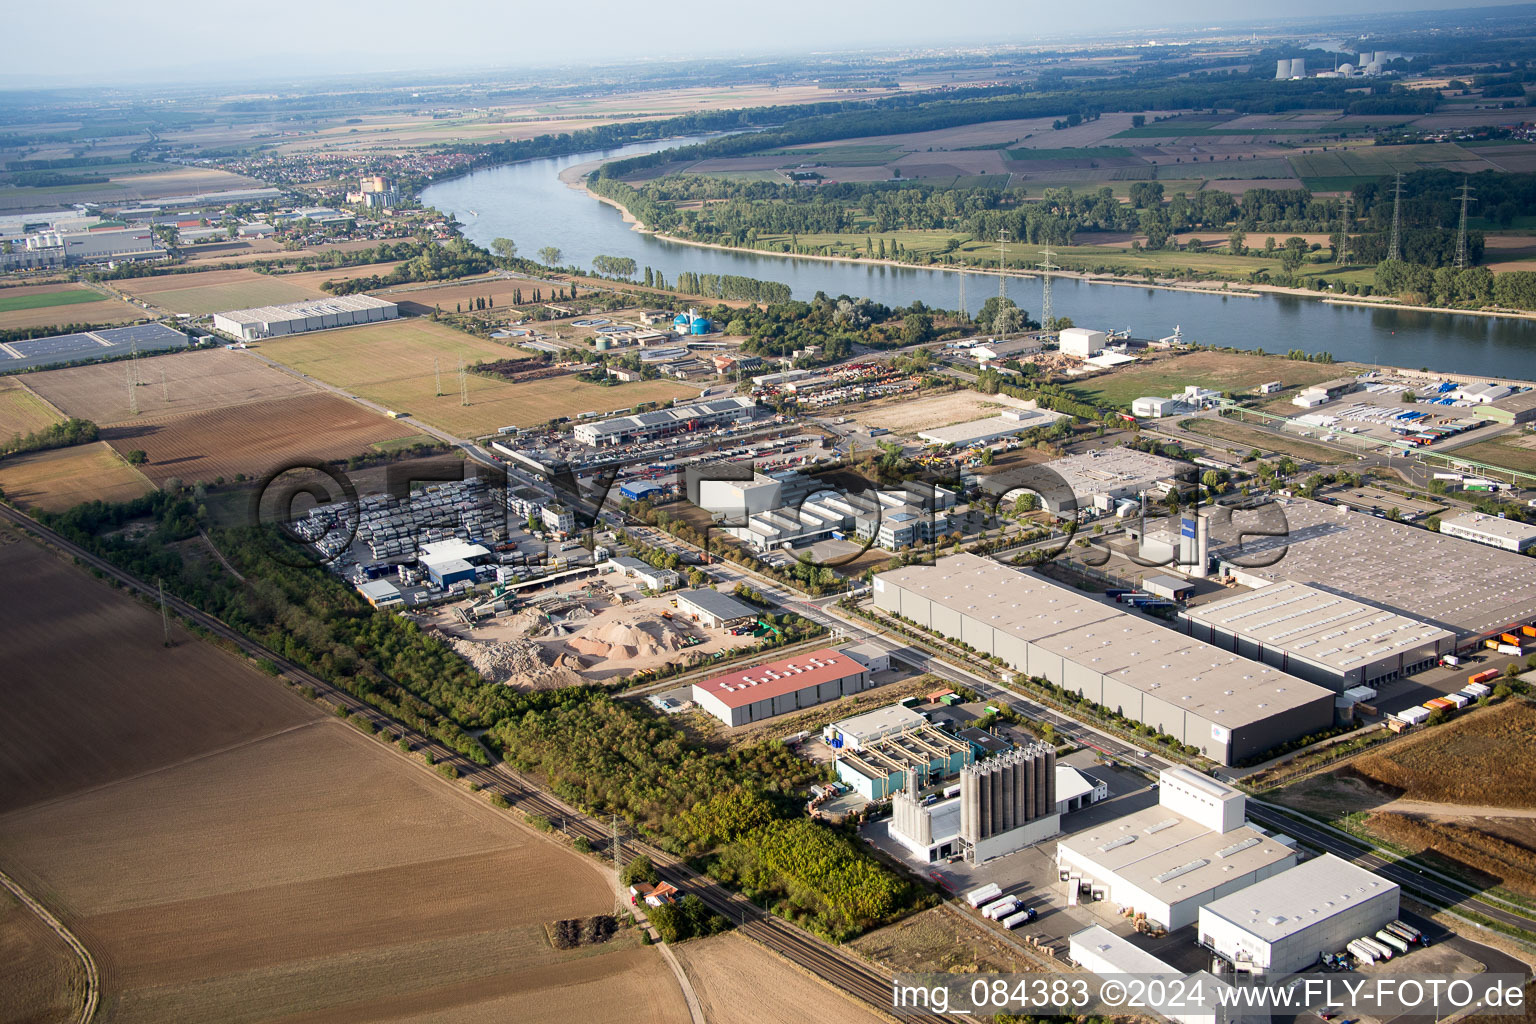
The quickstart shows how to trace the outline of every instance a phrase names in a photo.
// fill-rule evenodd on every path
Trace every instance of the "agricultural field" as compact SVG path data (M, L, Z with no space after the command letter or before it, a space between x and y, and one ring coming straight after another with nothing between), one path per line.
M1461 716L1455 721L1352 761L1353 771L1375 784L1399 791L1401 799L1462 805L1536 809L1536 791L1528 784L1536 775L1536 704L1513 698L1493 708ZM1445 765L1457 765L1455 772L1445 771Z
M1147 396L1165 396L1194 384L1220 391L1240 392L1250 390L1267 381L1280 380L1289 388L1306 386L1347 374L1351 368L1348 364L1322 364L1247 353L1198 351L1141 361L1068 387L1078 399L1102 405L1128 408L1135 398Z
M130 279L113 283L126 294L171 311L197 315L319 298L325 294L316 287L293 280L308 275L276 276L259 274L252 270L233 269Z
M494 380L470 374L466 378L469 405L461 404L457 375L457 366L524 355L520 350L485 341L425 319L402 319L316 335L302 335L261 342L262 354L285 365L460 436L480 436L506 425L531 426L559 417L574 417L582 412L627 409L642 403L696 397L699 388L663 381L645 381L609 387L558 377L521 383ZM443 395L438 395L434 359L441 376Z
M0 1006L0 1024L64 1024L78 1019L83 972L73 951L29 909L6 890L0 889L0 992L5 994L4 1004Z
M8 440L15 434L26 434L39 430L63 419L56 411L34 393L18 377L0 377L0 440Z
M106 425L143 417L159 417L315 393L315 387L282 370L271 367L249 353L219 348L177 353L141 359L135 363L94 364L26 374L26 386L67 414ZM138 410L137 418L130 408L128 383L137 373L138 386L133 389L133 400Z
M852 1024L875 1024L884 1019L766 948L735 933L726 933L677 945L674 952L694 988L706 1020L714 1024L796 1024L808 1020L835 1020Z
M103 441L90 444L10 456L0 461L0 489L8 499L24 507L61 511L88 500L120 501L130 500L151 490L148 480Z
M300 460L329 461L367 453L374 444L417 434L410 426L386 418L358 404L330 393L311 394L153 418L148 416L102 429L102 438L123 456L134 450L144 450L149 460L140 469L158 485L173 477L189 483L244 475L257 478Z
M0 289L0 330L72 324L112 324L132 321L145 315L143 311L117 299L107 297L89 288L63 283L16 286Z
M1401 171L1405 173L1422 168L1438 168L1467 173L1497 169L1487 160L1452 143L1428 143L1396 146L1354 146L1291 156L1290 163L1308 188L1317 191L1347 190L1359 184Z
M532 302L533 290L538 287L546 298L551 290L548 282L524 278L506 278L495 276L463 279L435 284L410 284L371 293L400 305L402 314L428 314L437 306L445 312L454 312L458 304L468 305L476 299L483 298L490 300L496 309L509 308L514 304L515 294L520 290L525 302ZM602 287L612 287L611 282L604 282Z
M1326 465L1348 460L1353 457L1324 446L1308 443L1291 435L1274 432L1230 419L1211 417L1204 417L1181 421L1180 426L1191 433L1231 443L1241 449L1256 449L1267 456L1274 452L1294 459Z
M610 912L616 900L610 871L518 825L511 816L403 758L399 752L318 711L235 659L177 630L175 647L161 646L159 615L23 540L0 547L0 572L37 581L38 592L0 594L0 608L16 639L5 647L4 675L18 682L0 698L24 726L0 758L0 867L49 903L92 951L103 973L104 999L114 1021L247 1022L312 1012L333 1019L429 1019L447 1012L454 1021L684 1018L687 1010L658 953L624 931L607 945L557 952L546 938L549 921Z
M1039 969L990 934L979 929L947 906L938 906L862 936L850 944L854 951L896 972L984 973L1033 972Z
M1536 435L1525 433L1510 433L1454 449L1449 455L1529 473L1536 473Z

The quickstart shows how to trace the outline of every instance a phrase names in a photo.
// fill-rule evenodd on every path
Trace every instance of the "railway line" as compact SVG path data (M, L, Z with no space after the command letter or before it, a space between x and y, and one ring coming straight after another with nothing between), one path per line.
M599 821L563 803L506 764L480 765L436 740L407 727L367 703L329 683L178 597L166 594L166 607L256 659L271 661L287 678L310 688L320 697L390 735L409 739L421 750L430 751L438 764L451 764L460 774L524 812L559 822L566 834L584 837L595 845L613 842L616 833ZM889 975L833 947L701 875L677 857L633 838L620 836L618 842L650 857L659 874L670 883L698 895L709 908L733 923L744 934L880 1012L889 1013L892 981ZM0 518L148 599L159 600L159 590L9 506L0 505ZM931 1016L917 1019L959 1022L960 1017Z

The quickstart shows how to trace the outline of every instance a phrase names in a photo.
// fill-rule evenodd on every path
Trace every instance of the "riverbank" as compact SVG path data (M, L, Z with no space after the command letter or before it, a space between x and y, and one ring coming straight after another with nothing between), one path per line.
M1190 284L1163 280L1152 281L1116 276L1096 275L1081 271L1059 270L1052 273L1053 278L1074 280L1093 285L1108 285L1224 297L1260 298L1266 295L1287 296L1307 299L1330 305L1455 315L1459 314L1500 319L1536 321L1536 312L1438 307L1409 304L1385 296L1337 296L1322 294L1307 288L1225 281L1206 284ZM624 222L634 230L670 243L754 256L767 256L790 260L818 261L860 266L876 266L954 274L964 273L989 277L998 275L996 270L964 269L940 265L911 264L889 259L851 259L847 257L815 254L793 254L704 242L667 234L648 227L619 202L591 191L585 184L586 174L604 161L598 160L561 171L560 179L570 187L619 211ZM1041 278L1043 273L1035 270L1009 269L1006 276L1017 278Z

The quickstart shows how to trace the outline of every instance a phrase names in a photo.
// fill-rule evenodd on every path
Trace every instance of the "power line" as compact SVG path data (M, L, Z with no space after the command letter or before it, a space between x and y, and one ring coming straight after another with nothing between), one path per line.
M440 398L443 394L441 381L439 361L437 357L434 358L435 395Z
M1471 190L1468 181L1465 177L1461 189L1460 216L1455 263L1456 270L1465 270L1468 264L1467 236L1468 205L1471 200Z
M966 303L966 275L964 270L959 271L958 296L958 309L963 319L968 317L968 311Z
M1038 266L1043 271L1042 322L1042 339L1047 338L1052 330L1053 316L1051 286L1051 271L1060 268L1050 262L1053 254L1048 245L1041 250L1042 261Z
M127 389L130 415L136 416L138 411L135 388L132 371L132 363L125 364L125 385Z
M1006 241L1007 231L1004 229L1000 231L999 246L999 301L1006 301Z
M1340 251L1336 262L1341 265L1347 263L1349 240L1348 235L1351 222L1352 202L1352 194L1346 193L1341 201Z
M467 389L467 373L461 360L459 367L459 372L461 396L461 405L466 407L470 404L468 400Z
M1400 238L1401 212L1402 178L1402 172L1398 171L1396 175L1393 191L1394 199L1393 216L1388 259L1396 261L1401 259Z

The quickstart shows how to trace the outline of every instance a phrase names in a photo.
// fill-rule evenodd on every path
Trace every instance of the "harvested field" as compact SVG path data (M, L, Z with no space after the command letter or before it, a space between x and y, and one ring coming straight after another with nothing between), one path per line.
M9 891L0 890L0 993L5 994L0 1010L0 1024L62 1024L78 1020L79 996L76 990L83 982L78 960L71 949L29 909L23 906Z
M0 330L72 324L115 324L135 320L147 315L144 311L114 298L109 298L91 289L72 284L40 284L0 289Z
M809 1020L835 1020L852 1024L874 1024L885 1019L755 942L732 932L681 944L673 950L693 985L706 1019L713 1024L797 1024Z
M876 406L856 416L862 426L887 428L899 436L995 416L1006 408L1022 408L1028 405L1024 401L1001 395L985 395L972 391L958 391L933 397Z
M1350 762L1353 770L1368 780L1397 791L1406 799L1443 803L1529 809L1536 808L1536 793L1529 781L1536 777L1536 705L1513 697L1492 707L1461 715L1456 720ZM1456 765L1455 772L1445 770L1447 765Z
M292 279L309 275L278 276L262 275L253 270L233 269L132 279L114 283L121 291L160 307L181 313L204 314L324 297L318 286L311 286Z
M1255 448L1265 454L1278 453L1302 460L1325 464L1349 460L1351 456L1320 445L1310 444L1293 436L1264 429L1225 418L1207 417L1181 421L1181 426L1189 432L1229 442L1243 449Z
M148 480L103 441L89 444L7 457L0 461L0 489L8 499L28 508L61 511L88 500L125 501L139 496L151 489Z
M468 406L462 405L455 374L459 364L496 361L525 354L521 350L481 340L426 319L402 319L316 335L300 335L260 343L265 356L390 408L412 415L459 436L485 435L504 425L530 426L583 412L627 409L644 402L697 397L699 388L662 381L643 381L612 387L578 382L566 376L530 382L504 382L473 375L467 376ZM438 395L434 358L441 373L444 395Z
M1370 831L1397 846L1417 854L1430 853L1451 862L1480 885L1500 885L1529 897L1536 897L1536 847L1489 834L1486 828L1499 820L1473 817L1451 820L1439 820L1421 815L1375 812L1367 817L1366 826Z
M1143 361L1067 387L1082 401L1127 408L1138 397L1168 395L1191 383L1221 391L1245 391L1271 380L1280 380L1288 387L1301 387L1348 374L1353 367L1348 364L1320 364L1254 354L1198 351Z
M1530 473L1536 473L1536 438L1522 434L1505 434L1469 445L1455 448L1455 456Z
M328 461L366 453L374 443L416 434L407 424L387 419L355 403L329 393L312 394L150 419L146 418L102 429L102 438L123 454L141 448L149 457L142 471L158 485L172 476L188 482L232 478L240 472L255 478L300 459Z
M538 280L495 276L487 278L474 278L429 285L415 284L405 285L372 293L387 300L399 303L403 314L429 314L436 305L446 312L454 311L459 303L468 304L478 298L489 298L497 309L513 307L516 292L520 291L526 303L532 303L533 289L538 288L546 296L550 290L550 283Z
M0 814L166 766L314 720L320 716L253 668L173 627L174 647L164 648L159 612L131 600L6 529L0 527L0 571L6 578L30 580L29 588L0 588L0 621L7 622L7 641L0 656L0 704L13 733L0 750Z
M0 439L8 440L16 433L26 434L39 430L63 419L57 412L30 390L18 377L0 377Z
M154 418L316 393L314 387L281 370L272 368L248 353L219 349L207 349L159 356L138 362L137 373L141 385L133 393L140 417ZM132 420L126 382L134 371L120 363L73 367L28 374L26 385L67 414L106 425Z
M1038 967L946 906L939 906L924 911L897 923L866 934L850 944L855 951L884 965L894 972L990 973L999 972L1036 972Z

